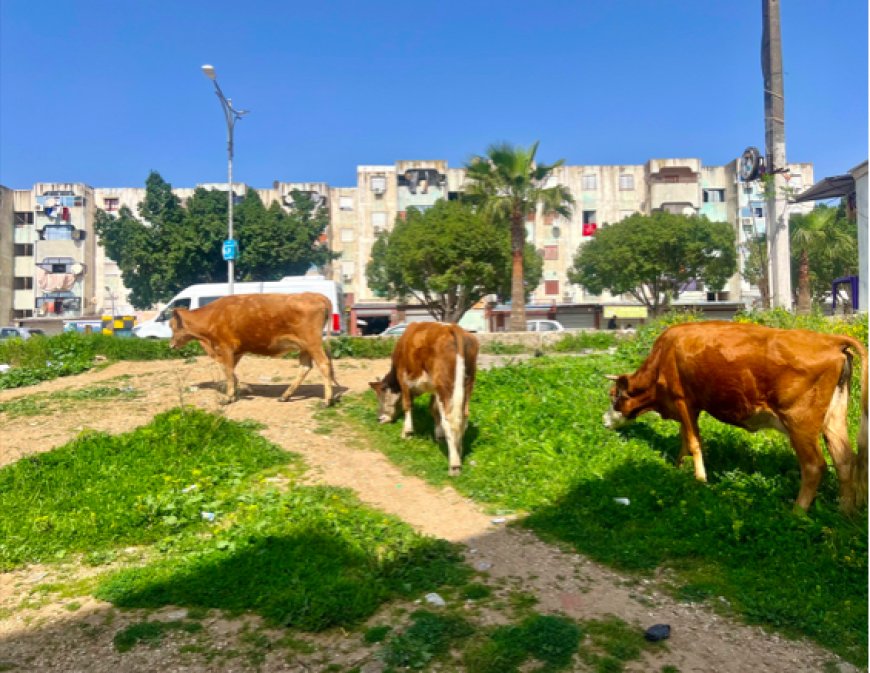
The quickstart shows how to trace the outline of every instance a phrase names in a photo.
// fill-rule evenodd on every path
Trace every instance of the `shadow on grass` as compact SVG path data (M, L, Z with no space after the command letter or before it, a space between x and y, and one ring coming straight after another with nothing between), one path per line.
M293 534L257 537L235 543L236 549L216 549L174 560L159 561L149 566L119 572L101 585L96 595L120 607L157 608L168 605L220 609L231 613L256 612L274 624L316 631L335 626L350 626L369 616L384 602L462 580L468 571L459 564L459 556L446 542L422 538L405 552L385 561L338 537L310 530Z
M808 635L858 661L867 657L867 512L853 520L844 519L837 510L837 480L829 474L808 517L792 513L791 508L798 489L797 475L776 473L771 464L760 473L720 472L711 484L696 483L690 470L648 461L628 461L595 479L580 480L562 499L536 510L523 523L548 539L565 542L598 561L622 569L647 571L666 566L676 595L687 600L712 599L752 622L774 626L787 634ZM630 504L622 504L614 498L627 498Z

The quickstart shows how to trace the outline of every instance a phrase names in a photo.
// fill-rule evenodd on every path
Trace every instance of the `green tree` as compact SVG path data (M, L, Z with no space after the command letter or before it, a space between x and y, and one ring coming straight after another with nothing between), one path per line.
M227 198L224 192L197 188L184 206L157 172L152 172L146 181L146 194L138 209L138 218L127 208L121 208L117 218L98 210L95 222L97 234L109 257L118 263L124 283L131 291L131 304L140 309L168 299L188 285L205 282L227 282L227 266L220 253L221 245L227 234ZM266 208L255 191L250 190L234 211L234 227L241 251L236 266L237 280L271 280L286 275L301 275L313 265L321 266L334 257L321 239L328 223L326 212L317 209L311 199L295 192L292 212L286 213L276 202Z
M813 301L820 302L830 294L833 280L838 277L856 273L858 265L856 224L850 221L841 209L820 205L808 213L792 215L789 220L790 230L792 277L795 281L797 313L809 313Z
M267 209L255 190L249 190L244 200L236 210L239 217L239 231L238 235L241 253L238 265L238 272L242 280L272 280L288 275L304 275L311 266L322 267L339 256L329 250L325 235L329 223L328 210L321 207L307 194L295 190L291 192L292 202L289 213L285 212L278 203L274 201Z
M440 201L424 212L410 207L404 221L398 219L391 231L380 233L373 246L366 272L369 285L375 292L403 300L413 295L435 319L447 322L458 322L466 311L487 294L503 292L509 284L511 271L510 237L507 230L460 202ZM531 245L525 245L525 270L527 283L534 288L540 280L543 262Z
M766 234L762 233L747 240L746 247L748 254L742 274L743 278L749 283L758 287L760 293L761 307L765 309L770 309L769 278L769 261Z
M687 216L658 212L649 216L635 214L613 225L600 228L591 240L579 247L568 278L596 295L605 289L614 294L629 294L644 304L657 316L666 310L692 280L701 280L710 289L721 288L736 269L735 233L728 223L712 222L703 216Z
M478 206L481 212L495 223L509 226L512 258L511 287L511 314L509 326L511 331L526 331L525 306L526 290L524 270L526 235L525 223L529 214L534 213L539 203L546 214L570 215L573 199L568 189L560 185L544 187L555 168L565 163L561 159L552 164L536 163L535 158L539 142L535 143L527 149L505 143L490 145L485 156L474 156L467 166L466 198Z

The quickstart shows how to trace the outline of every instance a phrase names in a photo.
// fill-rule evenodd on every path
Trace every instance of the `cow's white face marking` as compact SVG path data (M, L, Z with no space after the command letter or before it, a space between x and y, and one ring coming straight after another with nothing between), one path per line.
M602 420L604 425L608 429L616 429L629 423L631 419L629 419L619 412L612 408L610 408L603 416Z
M401 400L401 393L391 391L384 385L377 393L379 405L378 413L380 423L389 423L393 421L398 417Z

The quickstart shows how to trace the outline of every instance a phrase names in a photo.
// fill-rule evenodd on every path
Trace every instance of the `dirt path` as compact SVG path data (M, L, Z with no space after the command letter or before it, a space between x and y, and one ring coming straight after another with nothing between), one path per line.
M577 555L541 541L531 533L496 523L478 506L449 487L438 489L401 472L380 453L365 449L361 439L340 428L327 435L314 432L318 424L312 416L323 390L316 372L292 402L282 405L275 400L292 377L293 364L247 357L239 366L239 379L250 385L252 394L224 409L229 418L258 420L267 427L262 433L275 444L302 455L311 468L310 480L353 489L364 502L400 517L419 531L466 545L467 562L491 578L535 595L541 611L559 611L581 620L613 614L640 627L666 622L673 628L667 649L650 660L627 666L629 671L657 671L667 663L683 673L706 672L729 673L818 672L837 657L809 643L791 641L727 620L700 606L676 602L657 590L654 582L635 582ZM221 374L215 365L202 357L195 362L121 363L96 372L50 382L24 390L0 392L0 403L25 395L108 384L133 387L142 393L138 399L67 404L49 415L3 419L0 465L60 445L86 427L120 433L147 422L154 414L183 402L212 410L220 408L216 386ZM31 568L0 576L0 670L5 659L27 660L34 670L70 671L165 670L170 671L253 670L237 659L229 668L184 656L172 641L148 656L133 651L120 658L111 648L110 628L98 628L113 612L110 606L88 598L72 620L60 600L6 616L3 611L23 591L54 571ZM368 381L386 371L386 361L337 361L336 377L351 393L364 390ZM233 644L247 621L214 619L206 625ZM295 668L276 656L258 663L262 671L325 670L310 661ZM342 661L354 663L354 647L334 633L327 644ZM90 623L96 635L90 640L80 637ZM380 662L368 661L362 671L376 671ZM848 664L839 663L841 672L856 670Z

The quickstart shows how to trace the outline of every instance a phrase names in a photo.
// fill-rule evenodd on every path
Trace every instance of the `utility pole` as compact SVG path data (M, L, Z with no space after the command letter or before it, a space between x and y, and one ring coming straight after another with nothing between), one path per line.
M787 170L785 144L784 96L780 20L780 0L761 0L763 21L761 56L764 91L765 125L765 171L773 180L767 184L766 222L770 272L770 295L773 306L791 309L792 305L789 234L785 188L788 184L783 173Z

